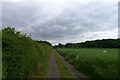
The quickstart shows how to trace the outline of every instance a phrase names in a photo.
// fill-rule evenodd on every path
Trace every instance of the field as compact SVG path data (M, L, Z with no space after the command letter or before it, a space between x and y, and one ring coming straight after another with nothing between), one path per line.
M60 53L58 54L61 54L70 64L74 65L74 67L78 70L82 72L91 78L118 78L118 49L99 48L86 48L76 49L64 48L60 48L56 50Z

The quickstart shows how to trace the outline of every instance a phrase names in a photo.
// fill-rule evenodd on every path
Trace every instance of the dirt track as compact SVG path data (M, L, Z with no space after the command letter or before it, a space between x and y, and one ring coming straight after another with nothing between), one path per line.
M56 79L57 80L59 79L60 80L62 79L60 75L60 72L57 65L57 61L56 63L54 52L56 50L52 50L51 57L50 56L49 66L46 78L50 78L53 79L54 77L54 80ZM86 76L82 73L78 71L70 64L60 55L58 53L58 55L64 64L68 69L68 70L73 77L77 80L84 80L84 79L88 80L88 77Z
M71 74L72 76L73 74L73 77L80 80L80 77L82 79L86 79L84 78L88 79L89 78L82 73L78 71L70 64L60 55L58 53L58 55L61 59L64 64L68 69Z
M55 58L54 54L54 50L52 50L51 57L50 56L49 66L47 74L47 77L45 78L61 78L59 69L58 68Z

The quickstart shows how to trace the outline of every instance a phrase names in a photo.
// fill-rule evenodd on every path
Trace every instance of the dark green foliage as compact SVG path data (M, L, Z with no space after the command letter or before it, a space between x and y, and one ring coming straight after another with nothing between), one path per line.
M36 42L44 44L51 46L53 45L51 43L46 41L41 41L43 40L39 41L37 40Z
M88 48L120 48L120 43L117 41L120 41L120 39L102 39L102 40L88 41L85 42L81 44L81 47Z
M59 44L52 47L57 48L66 48L64 47L66 46L61 43L59 43Z
M3 72L3 78L31 78L34 73L35 69L36 69L37 65L44 61L47 57L47 56L50 52L51 51L51 47L47 45L43 44L39 44L31 39L27 34L23 34L18 31L17 31L13 28L7 27L2 30L2 50L3 48L2 57L3 69L2 74Z
M63 48L64 46L64 45L60 43L59 42L58 47Z
M100 40L88 41L83 42L79 43L68 43L64 45L60 46L60 45L53 46L56 48L64 48L62 47L69 48L120 48L120 39L119 38L117 39L104 39Z

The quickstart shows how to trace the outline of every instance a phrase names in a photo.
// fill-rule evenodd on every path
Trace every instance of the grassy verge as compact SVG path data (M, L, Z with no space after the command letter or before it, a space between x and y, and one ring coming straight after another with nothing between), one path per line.
M47 70L49 65L49 61L50 55L49 53L46 57L46 59L41 59L43 60L39 61L37 68L35 69L35 73L34 73L32 78L41 78L41 80L43 79L44 80L45 76L46 78Z
M42 72L40 72L40 78L45 78L46 76L49 64L49 58L51 56L48 56L48 58L45 60L44 61L42 64L42 66L41 64L39 68L41 68ZM42 70L42 68L43 68L43 69Z
M72 78L74 78L70 73L67 68L63 63L58 55L58 54L55 50L55 56L58 67L60 71L61 77L65 80L75 80Z

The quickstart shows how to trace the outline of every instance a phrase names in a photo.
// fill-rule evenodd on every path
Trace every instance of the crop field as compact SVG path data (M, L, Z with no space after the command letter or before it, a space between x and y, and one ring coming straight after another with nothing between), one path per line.
M70 64L74 65L75 68L81 72L82 72L91 78L118 78L119 75L118 74L118 49L104 48L86 48L76 49L64 48L60 48L56 50L60 53L58 54L61 54Z

